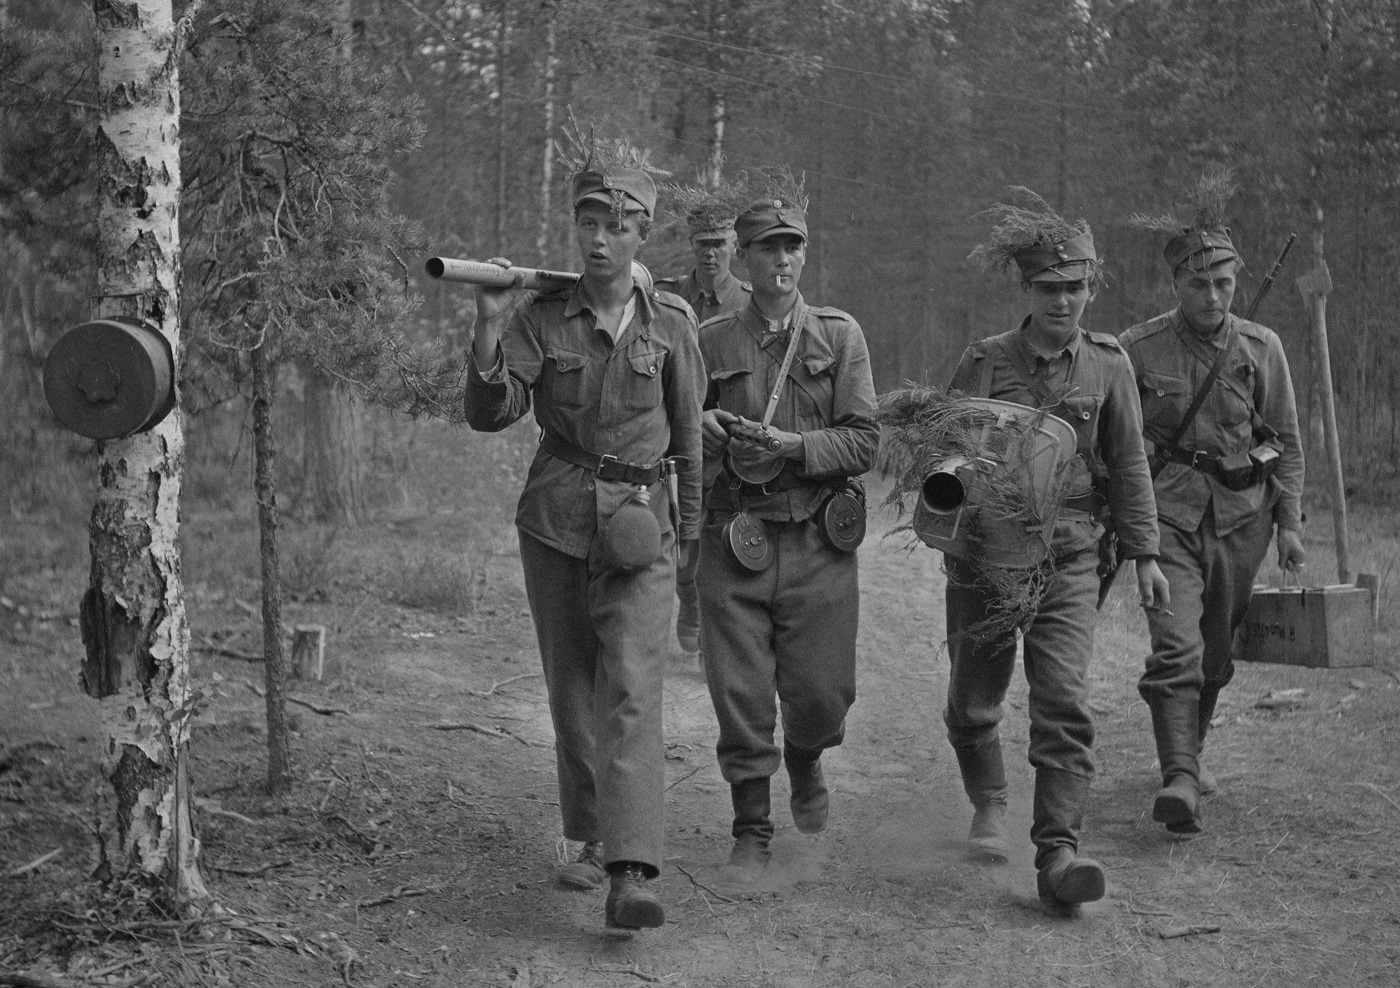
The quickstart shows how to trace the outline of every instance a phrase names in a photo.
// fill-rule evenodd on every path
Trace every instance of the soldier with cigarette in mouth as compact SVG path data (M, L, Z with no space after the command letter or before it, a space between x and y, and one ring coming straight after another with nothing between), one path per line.
M705 673L719 725L718 760L730 788L734 815L729 874L735 881L756 881L769 859L774 827L770 814L770 779L781 761L787 768L793 822L801 833L817 833L826 827L830 800L821 762L822 752L843 742L846 714L855 698L855 651L859 593L855 547L864 531L863 492L853 491L849 481L873 467L880 436L874 420L875 396L866 341L856 321L840 310L808 305L798 289L808 246L806 215L798 196L789 192L758 199L735 222L739 256L750 273L753 295L746 308L704 322L699 339L709 377L703 417L706 489L698 580L705 641ZM774 739L781 711L782 748Z

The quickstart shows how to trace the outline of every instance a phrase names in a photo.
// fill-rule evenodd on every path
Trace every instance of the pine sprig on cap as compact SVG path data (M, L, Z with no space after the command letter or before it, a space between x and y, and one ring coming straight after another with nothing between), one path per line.
M789 166L785 165L777 168L762 170L758 193L758 197L777 199L804 212L809 208L809 198L805 189L805 175L796 175Z
M1090 231L1088 223L1082 219L1072 222L1063 218L1038 194L1024 186L1011 186L1007 191L1027 201L1027 206L998 202L977 215L992 217L994 224L988 240L970 251L969 259L989 269L1005 270L1012 264L1019 253L1031 247L1056 245Z
M731 224L737 215L749 205L751 194L748 183L748 175L744 173L733 179L722 179L717 187L712 189L705 186L703 176L697 176L698 185L687 185L679 183L667 183L660 188L670 201L672 211L682 218L693 222L700 227L714 227L727 223Z
M1136 212L1129 217L1129 223L1137 227L1174 236L1192 230L1208 230L1225 226L1226 208L1238 189L1232 167L1212 164L1205 169L1197 183L1188 193L1185 200L1177 205L1175 213L1166 213L1155 216ZM1190 222L1184 222L1179 218L1183 215L1190 215Z
M596 125L591 121L586 132L581 127L570 106L568 110L568 120L563 129L564 142L554 141L556 153L572 175L588 172L601 172L617 168L630 168L644 171L652 175L667 177L670 173L652 164L649 149L638 149L624 138L603 138L598 135Z

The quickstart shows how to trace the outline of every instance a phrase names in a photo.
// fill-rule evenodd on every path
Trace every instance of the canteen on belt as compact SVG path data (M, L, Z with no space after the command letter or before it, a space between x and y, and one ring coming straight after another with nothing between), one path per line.
M641 488L607 520L603 535L603 547L605 559L609 568L631 572L643 569L655 562L661 553L661 536L660 525L650 504L650 494L645 488Z
M167 416L175 404L175 378L173 352L168 340L153 324L128 316L89 321L70 329L54 344L44 362L43 375L44 396L60 425L91 439L116 439L152 428Z

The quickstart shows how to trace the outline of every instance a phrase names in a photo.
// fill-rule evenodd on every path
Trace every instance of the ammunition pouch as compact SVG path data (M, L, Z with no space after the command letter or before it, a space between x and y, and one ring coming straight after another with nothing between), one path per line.
M819 507L813 520L823 543L835 551L845 553L855 552L865 537L867 515L866 494L862 483L855 477L829 483L829 493Z
M733 513L724 524L722 534L725 555L743 572L757 573L767 569L774 562L775 552L762 519L752 516L748 512L741 510Z

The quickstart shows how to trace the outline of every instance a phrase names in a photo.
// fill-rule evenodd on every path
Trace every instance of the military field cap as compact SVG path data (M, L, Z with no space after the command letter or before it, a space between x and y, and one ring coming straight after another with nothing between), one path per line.
M1205 229L1189 228L1169 240L1162 252L1173 274L1184 264L1192 271L1207 271L1212 265L1228 260L1240 258L1231 240L1229 229L1224 226Z
M808 238L805 211L790 202L776 197L758 199L738 216L734 224L739 247L746 247L754 242L785 234L800 236L805 242Z
M1091 278L1098 261L1091 232L1085 232L1055 245L1038 245L1024 248L1016 252L1014 259L1023 281L1030 282L1068 282Z
M612 207L616 202L615 195L622 196L623 212L643 212L649 217L653 216L657 197L657 191L653 179L641 168L617 167L604 171L583 171L573 178L573 199L575 208L587 201L596 201Z
M714 215L713 212L696 210L687 215L686 222L690 236L694 238L728 238L735 230L735 218Z

